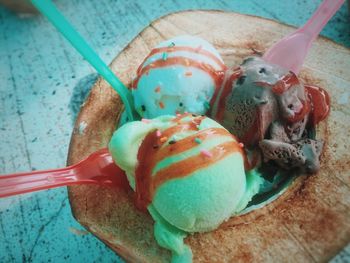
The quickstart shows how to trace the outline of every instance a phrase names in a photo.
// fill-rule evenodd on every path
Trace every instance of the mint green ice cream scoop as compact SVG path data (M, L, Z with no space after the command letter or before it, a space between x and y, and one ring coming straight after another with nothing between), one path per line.
M140 209L148 210L155 221L154 234L159 245L172 251L172 262L192 262L192 253L190 248L184 244L183 239L190 233L211 231L218 227L224 221L243 210L254 195L258 193L262 178L253 170L246 173L244 167L245 156L241 144L221 125L207 117L186 114L175 116L161 116L154 119L127 123L115 132L109 144L110 151L116 163L126 172L130 185L136 193L136 204Z

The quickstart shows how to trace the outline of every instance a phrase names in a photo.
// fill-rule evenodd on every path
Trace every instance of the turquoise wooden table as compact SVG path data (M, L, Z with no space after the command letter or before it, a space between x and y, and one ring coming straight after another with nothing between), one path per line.
M37 170L61 167L65 166L67 151L74 120L80 105L89 88L96 78L95 72L43 17L17 15L0 7L0 174L32 170ZM119 258L93 236L86 232L72 217L65 187L51 190L8 198L0 199L0 262L123 262ZM122 1L104 0L87 1L71 0L56 0L57 6L69 19L108 64L138 33L154 19L175 11L191 9L216 9L256 15L272 19L296 26L302 26L321 0L307 0L285 1L272 0L260 1L251 0L247 1L227 0L216 1L194 0L181 1L177 0ZM323 31L322 35L350 48L350 24L347 6L343 6ZM350 245L332 261L337 262L350 262Z

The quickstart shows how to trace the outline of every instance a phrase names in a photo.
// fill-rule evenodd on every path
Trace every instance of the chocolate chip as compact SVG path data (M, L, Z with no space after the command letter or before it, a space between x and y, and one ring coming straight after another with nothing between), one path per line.
M243 74L242 76L238 78L237 83L237 85L242 85L244 82L246 78L245 74L244 76Z
M264 74L266 73L266 69L264 68L260 68L259 73Z
M142 111L146 111L146 109L145 105L141 105L141 107Z
M172 141L169 141L170 146L171 144L175 144L177 142L174 140L170 140Z
M153 149L155 149L159 148L159 145L153 145Z
M179 106L182 107L183 105L182 101L181 103L180 101Z

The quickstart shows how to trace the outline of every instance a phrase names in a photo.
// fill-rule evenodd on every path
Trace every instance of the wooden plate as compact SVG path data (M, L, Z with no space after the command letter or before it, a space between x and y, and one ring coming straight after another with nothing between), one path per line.
M350 112L349 102L350 72L350 50L323 38L318 38L310 52L300 76L305 83L319 85L328 91L332 99L332 106L329 118L318 127L318 137L325 139L326 143L319 173L310 177L300 176L283 195L269 205L239 217L232 218L212 232L189 236L186 241L192 248L195 262L257 262L319 262L326 261L334 255L350 241ZM161 18L150 25L133 40L112 62L111 67L124 83L129 84L138 66L153 47L162 41L178 35L189 34L204 38L216 47L228 66L238 65L244 57L259 52L263 52L274 42L294 30L294 28L261 18L217 11L188 11L169 15ZM143 262L165 262L170 260L170 253L157 245L153 237L153 221L151 217L141 213L133 207L131 191L117 191L96 186L84 185L69 187L69 195L73 214L78 221L128 261ZM78 117L72 137L67 164L75 163L98 149L106 146L117 124L122 108L121 102L117 94L100 78L93 88Z

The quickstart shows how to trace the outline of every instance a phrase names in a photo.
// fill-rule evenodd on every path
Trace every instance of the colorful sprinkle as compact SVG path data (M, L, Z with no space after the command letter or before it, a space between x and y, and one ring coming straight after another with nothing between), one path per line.
M178 117L181 117L181 114L180 113L176 113L177 118Z
M155 149L159 148L159 145L155 144L154 146L153 144L153 149Z
M161 92L160 91L160 86L157 86L154 91L157 93Z
M164 109L165 106L163 102L159 102L159 105L161 109Z
M156 132L156 136L159 137L161 137L162 134L160 130L157 130Z
M168 53L164 52L162 55L162 58L164 61L167 60L168 56Z
M142 118L141 121L144 123L149 123L152 121L149 119Z
M165 136L161 138L160 137L160 142L163 143L167 141L169 139Z
M171 44L167 47L174 47L175 45L174 41L173 43L172 41Z
M197 123L198 120L196 119L192 119L191 122L192 123L196 125L198 125L198 121Z
M240 143L238 144L240 148L244 148L244 144L242 143Z
M190 71L186 71L185 74L185 76L189 77L192 76L192 72Z
M201 150L201 154L207 157L211 158L213 156L211 152L207 150Z
M202 67L208 70L212 70L211 66L207 64L203 63L202 62Z
M202 142L202 140L196 137L194 140L197 144L201 144Z

